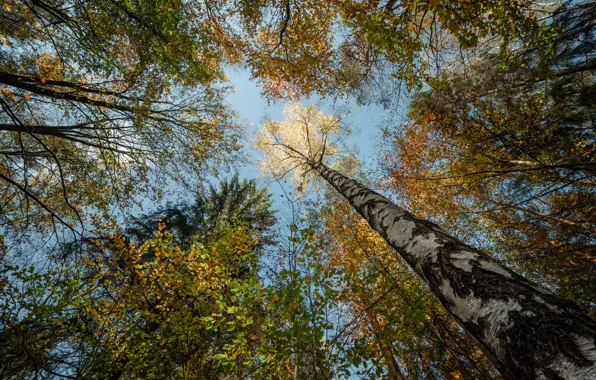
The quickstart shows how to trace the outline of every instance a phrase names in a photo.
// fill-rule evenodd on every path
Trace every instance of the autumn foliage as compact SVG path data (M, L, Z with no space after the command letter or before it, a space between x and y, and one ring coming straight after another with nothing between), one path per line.
M578 305L590 317L596 316L596 141L594 130L596 111L596 7L591 1L321 0L7 0L0 2L0 379L342 379L494 379L502 377L483 341L474 338L420 271L398 255L321 173L325 167L368 185L362 199L379 189L393 203L424 220L415 233L451 235L495 259L502 271L509 270ZM256 128L234 110L232 69L259 86L264 101L274 106L286 105L281 119L267 118ZM383 125L354 125L354 130L380 130L373 165L362 163L346 109L373 105ZM253 175L252 164L260 170L260 180L244 179L235 170ZM591 361L571 350L581 363ZM474 295L473 284L461 292ZM473 259L462 265L465 276Z

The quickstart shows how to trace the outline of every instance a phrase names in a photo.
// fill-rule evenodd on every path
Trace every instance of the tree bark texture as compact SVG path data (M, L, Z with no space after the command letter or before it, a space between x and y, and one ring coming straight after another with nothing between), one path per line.
M345 197L358 212L401 256L429 286L431 290L465 330L475 338L487 356L506 379L596 379L596 322L585 315L576 305L529 281L506 268L485 254L447 234L438 226L430 222L419 219L381 195L319 163L315 168L323 178Z

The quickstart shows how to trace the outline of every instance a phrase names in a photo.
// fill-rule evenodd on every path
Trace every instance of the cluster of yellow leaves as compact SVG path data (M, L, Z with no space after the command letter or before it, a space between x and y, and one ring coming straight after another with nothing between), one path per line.
M250 326L254 321L239 304L240 300L231 290L241 283L237 267L239 259L247 261L257 242L244 228L232 229L221 236L221 240L209 247L194 246L184 249L174 243L173 238L165 229L161 223L154 237L140 244L131 241L118 233L109 235L102 241L94 242L102 253L85 259L83 272L92 273L94 281L89 282L89 289L75 303L89 325L95 326L96 339L100 339L103 347L103 360L110 365L116 365L127 357L143 365L154 365L160 361L177 360L176 355L181 356L180 350L196 351L189 360L187 370L198 370L205 359L212 355L208 337L211 331L222 326ZM246 334L256 337L253 331L238 329L239 338L226 344L226 349L233 353L250 352L247 339L241 340ZM137 364L130 362L128 371L144 371L147 369L130 369Z
M258 160L258 165L264 173L279 177L291 173L294 185L300 189L313 178L311 173L312 165L323 159L330 160L339 154L341 149L340 143L342 138L350 132L341 122L341 119L333 115L326 115L314 106L304 106L299 103L291 103L284 110L284 121L267 121L261 127L254 144L256 148L264 153L265 158Z
M334 48L333 29L336 24L340 3L333 1L324 2L313 0L302 1L298 4L290 4L286 9L286 0L275 0L268 5L274 12L275 19L269 20L263 19L261 25L256 31L255 38L247 56L247 61L251 69L252 77L262 83L265 94L275 98L295 99L304 97L316 92L322 95L338 95L347 90L348 83L342 79L336 63L336 52Z
M459 151L458 147L448 143L442 131L436 130L433 126L434 115L426 114L404 129L402 133L393 140L395 150L385 155L388 165L391 169L390 186L395 189L399 189L409 210L415 214L427 217L439 218L448 215L462 205L457 202L461 194L471 190L470 187L478 188L478 182L465 181L465 172L460 176L453 175L461 170L469 171L474 169L463 166L457 155ZM452 199L454 202L445 202Z

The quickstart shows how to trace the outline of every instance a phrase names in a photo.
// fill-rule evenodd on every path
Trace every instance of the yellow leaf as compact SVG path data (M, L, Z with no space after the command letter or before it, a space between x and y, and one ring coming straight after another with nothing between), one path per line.
M30 96L29 95L25 93L24 95L23 95L26 100L30 100Z

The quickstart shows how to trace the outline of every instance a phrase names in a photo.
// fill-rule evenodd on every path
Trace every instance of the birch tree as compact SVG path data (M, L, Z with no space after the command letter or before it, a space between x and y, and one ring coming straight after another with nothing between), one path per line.
M495 379L500 377L473 339L457 325L423 283L399 256L391 254L392 250L379 235L362 219L345 199L332 188L324 193L324 204L317 212L323 223L317 239L328 241L326 265L342 273L344 290L348 294L346 302L352 315L357 316L359 322L355 327L357 346L356 353L365 357L382 357L374 363L378 369L384 370L388 378L395 379L415 378L419 374L429 379L439 378L452 379Z
M529 281L505 267L484 253L456 239L431 222L418 218L380 194L330 168L334 158L337 146L329 142L332 136L341 134L341 122L323 114L311 107L294 106L286 110L286 121L264 123L255 145L266 154L260 164L278 175L294 170L294 178L315 173L343 195L357 211L411 267L428 285L431 291L465 330L478 341L480 347L506 379L589 379L596 377L596 322L583 314L576 305Z
M528 278L553 287L557 293L576 302L592 317L596 316L596 281L596 129L592 121L596 118L596 96L585 96L596 91L596 3L584 3L557 12L553 17L559 33L555 41L555 56L546 63L551 74L542 74L535 51L526 48L517 54L514 61L503 67L494 56L485 56L455 72L444 74L425 90L413 95L408 107L407 121L386 128L383 143L387 146L385 166L388 191L397 194L409 210L422 217L436 221L464 240L471 234L487 252L496 246L499 255L513 265Z

